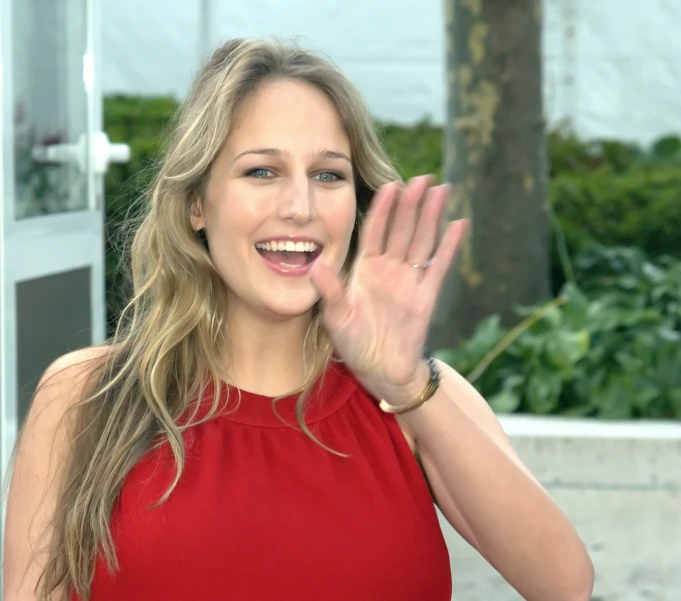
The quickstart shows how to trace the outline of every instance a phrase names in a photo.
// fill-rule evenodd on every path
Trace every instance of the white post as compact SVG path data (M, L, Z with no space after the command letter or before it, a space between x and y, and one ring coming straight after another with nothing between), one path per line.
M200 63L209 57L212 48L211 33L211 20L213 16L213 0L199 0L199 57Z

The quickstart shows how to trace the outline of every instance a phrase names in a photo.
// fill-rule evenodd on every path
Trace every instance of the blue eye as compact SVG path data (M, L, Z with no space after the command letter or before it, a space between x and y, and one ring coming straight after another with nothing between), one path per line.
M266 179L272 175L271 171L265 168L256 168L250 170L245 174L248 176L253 177L261 179Z
M323 172L313 176L323 182L331 182L340 180L345 179L337 173L326 171L328 172Z

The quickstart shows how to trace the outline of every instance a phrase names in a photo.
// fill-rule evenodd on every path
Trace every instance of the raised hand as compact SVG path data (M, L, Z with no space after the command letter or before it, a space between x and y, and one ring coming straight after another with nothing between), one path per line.
M337 354L372 394L397 406L408 403L420 393L428 379L428 371L421 357L429 326L443 282L468 224L465 220L450 223L440 241L440 225L445 209L448 186L431 187L431 177L424 176L411 180L404 190L398 182L381 187L375 197L363 228L357 256L347 288L338 275L321 263L316 263L310 273L322 299L322 317L331 337Z

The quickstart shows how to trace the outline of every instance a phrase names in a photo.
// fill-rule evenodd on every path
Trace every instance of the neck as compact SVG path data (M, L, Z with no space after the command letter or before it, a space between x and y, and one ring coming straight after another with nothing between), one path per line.
M311 319L311 313L288 319L267 319L263 316L254 314L240 307L232 305L228 314L228 359L230 383L242 390L268 396L285 395L299 388L304 383L305 371L303 352L304 342Z

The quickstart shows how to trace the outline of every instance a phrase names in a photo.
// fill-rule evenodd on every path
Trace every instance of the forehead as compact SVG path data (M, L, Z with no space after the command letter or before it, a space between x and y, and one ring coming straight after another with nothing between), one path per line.
M263 84L244 100L236 112L233 130L227 139L225 151L236 154L248 148L255 147L277 148L289 152L317 152L323 149L350 154L350 143L337 110L329 98L322 91L310 84L303 82L285 80Z

